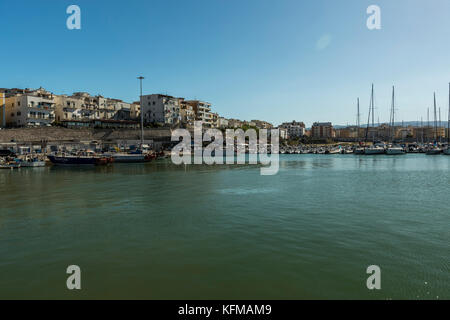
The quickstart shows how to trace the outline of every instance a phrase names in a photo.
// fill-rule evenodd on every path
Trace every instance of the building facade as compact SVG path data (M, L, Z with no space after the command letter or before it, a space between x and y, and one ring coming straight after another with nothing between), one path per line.
M288 138L300 138L304 136L305 134L306 129L305 128L305 124L302 122L297 122L294 120L295 121L282 123L280 126L281 128L285 128L287 131Z
M27 89L22 90L20 89L12 89L17 91L13 92L9 92L9 96L6 97L5 102L6 126L13 127L38 126L49 126L53 124L55 120L55 109L56 103L54 94L41 88L35 90Z
M140 105L144 114L144 121L146 124L151 123L165 124L172 125L180 122L180 105L183 98L177 98L172 96L160 94L151 94L149 95L144 95L141 97L141 101Z
M312 127L311 130L311 137L314 139L329 139L334 138L334 132L333 127L331 122L315 122Z
M202 121L204 127L207 127L212 128L217 127L218 115L214 115L211 111L211 104L207 102L196 100L187 100L186 103L192 106L195 113L195 117L196 121Z

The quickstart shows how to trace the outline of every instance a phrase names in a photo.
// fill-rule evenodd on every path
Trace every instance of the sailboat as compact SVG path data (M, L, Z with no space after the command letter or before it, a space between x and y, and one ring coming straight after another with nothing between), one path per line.
M448 117L447 134L447 148L443 150L443 153L446 155L450 155L450 82L449 84L449 106Z
M391 113L390 134L390 138L392 144L395 137L395 89L393 85L392 92ZM400 146L391 144L386 150L386 154L389 155L398 155L403 154L405 153L404 149Z
M357 138L359 145L361 145L360 136L360 113L359 98L357 98ZM364 154L365 152L364 147L358 147L353 150L354 155L355 154ZM343 153L348 153L351 151L347 152L349 150L344 149Z
M437 145L437 120L436 105L436 101L435 92L434 94L434 120L435 142ZM429 148L426 152L426 155L437 155L441 153L442 153L442 149L439 148L435 145L434 145L430 147Z
M142 81L145 77L140 76L136 79L140 79L140 102L141 106L140 115L140 121L141 119L140 128L141 134L140 138L141 142L139 146L136 150L127 152L118 152L108 153L108 156L112 157L116 163L142 163L149 162L156 158L156 155L148 151L148 146L144 144L144 113L142 103Z
M372 83L371 97L370 102L369 114L369 118L366 131L366 141L368 135L369 129L370 113L372 116L372 120L373 140L373 146L369 147L364 150L365 155L373 155L384 154L385 152L385 148L380 145L376 145L375 142L375 135L374 114L374 87Z

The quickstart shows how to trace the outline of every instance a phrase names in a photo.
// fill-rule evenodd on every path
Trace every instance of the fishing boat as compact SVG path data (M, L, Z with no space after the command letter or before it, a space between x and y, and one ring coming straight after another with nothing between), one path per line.
M47 162L38 160L33 160L31 161L21 161L20 164L21 167L45 167Z
M48 158L53 164L58 165L105 165L114 162L114 158L107 156L102 156L96 155L91 152L80 152L75 155L49 155Z
M22 167L42 167L46 166L46 162L35 157L33 158L29 157L24 158L26 159L20 161L21 168Z
M327 150L326 153L331 154L340 154L342 153L340 148L332 148L334 149Z
M20 168L20 163L0 163L0 169L16 169Z
M148 162L155 158L155 157L148 153L134 153L136 154L130 153L112 153L107 155L113 158L115 163L139 163Z
M20 163L13 160L6 158L2 158L4 159L0 159L0 169L16 169L20 168Z

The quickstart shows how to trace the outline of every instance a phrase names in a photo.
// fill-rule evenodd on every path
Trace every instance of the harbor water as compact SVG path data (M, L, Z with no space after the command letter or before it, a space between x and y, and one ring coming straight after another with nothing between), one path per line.
M450 157L413 154L399 156L307 155L280 155L280 169L277 175L261 176L257 165L208 166L202 165L174 166L169 159L143 164L118 164L102 167L47 167L0 171L0 298L79 299L358 299L450 299ZM68 290L66 285L68 265L78 265L81 269L81 290ZM375 264L381 268L381 290L368 290L366 268Z

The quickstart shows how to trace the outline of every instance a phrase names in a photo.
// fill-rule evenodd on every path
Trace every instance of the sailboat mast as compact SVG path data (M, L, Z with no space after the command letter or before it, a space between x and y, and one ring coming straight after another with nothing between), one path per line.
M392 90L392 101L391 105L392 111L391 109L392 117L392 134L391 141L392 143L395 138L395 99L395 90L393 85Z
M359 96L357 99L357 136L358 142L360 137L359 135L360 121L360 111L359 100Z
M366 129L365 139L365 143L367 143L368 139L368 136L370 124L370 118L372 110L372 97L370 100L368 116L367 124ZM373 94L373 83L372 85L372 96Z
M436 101L435 92L434 94L434 130L435 142L437 142L437 114L436 105Z
M450 82L449 84L449 108L448 117L447 134L447 141L449 145L450 143Z
M375 129L374 122L374 85L372 84L371 94L371 98L372 114L372 121L373 139L375 142L375 131L374 127Z

